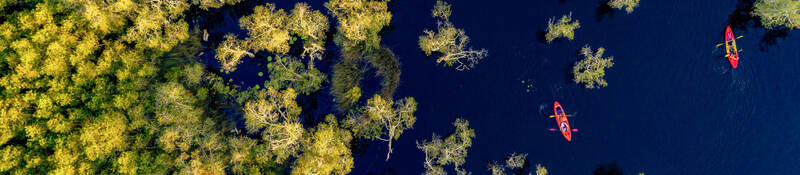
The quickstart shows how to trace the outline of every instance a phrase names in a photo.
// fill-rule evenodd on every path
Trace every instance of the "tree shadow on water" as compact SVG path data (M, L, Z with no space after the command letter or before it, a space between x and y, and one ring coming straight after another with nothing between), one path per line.
M607 16L610 18L614 17L615 13L614 9L608 5L607 1L603 0L605 1L599 1L600 3L598 7L596 9L596 15L597 21L601 21Z
M779 38L780 39L782 40L789 36L789 29L783 28L784 29L780 29L768 30L762 37L759 46L760 51L767 51L769 47L776 45Z
M622 175L624 174L621 168L615 163L610 163L612 164L602 164L597 166L597 169L594 170L592 174L595 175Z
M726 23L731 26L734 31L746 31L752 27L760 26L760 24L756 17L751 14L753 10L753 0L738 0L736 5L736 9L732 13L728 15L728 20Z
M543 30L537 30L536 35L537 41L540 43L547 43L545 36L547 32L546 32Z

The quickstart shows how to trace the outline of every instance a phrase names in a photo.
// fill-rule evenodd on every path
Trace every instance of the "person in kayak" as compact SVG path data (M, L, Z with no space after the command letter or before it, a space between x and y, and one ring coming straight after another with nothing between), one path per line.
M737 52L734 45L734 47L728 47L728 53L733 53ZM733 40L730 40L726 41L726 43L732 45L732 46L736 43L733 43ZM732 59L737 60L738 60L738 56L735 55L734 54ZM730 54L726 54L725 58L726 57L732 56Z
M556 111L556 115L564 113L563 112L561 108L560 108L559 107Z

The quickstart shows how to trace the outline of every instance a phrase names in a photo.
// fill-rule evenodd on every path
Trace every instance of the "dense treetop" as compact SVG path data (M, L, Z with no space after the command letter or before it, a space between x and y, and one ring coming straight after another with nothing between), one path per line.
M312 11L308 5L304 3L297 3L291 11L291 14L287 14L283 9L276 8L274 4L268 3L254 7L254 13L247 16L241 17L239 21L240 27L248 31L248 37L240 40L236 35L230 34L226 34L224 42L218 46L216 57L225 71L235 71L238 64L240 64L245 56L255 57L254 53L265 51L280 56L285 56L289 51L292 44L300 37L303 41L303 52L300 56L309 58L308 64L312 69L314 60L321 60L325 49L324 45L328 28L328 19L321 12L314 10Z
M374 49L379 47L381 37L377 34L390 23L392 16L388 9L388 4L389 0L331 0L325 3L325 7L327 7L334 17L338 18L338 28L340 33L350 42L345 43L349 47L357 45L362 45L367 48Z
M0 56L0 129L0 173L23 174L102 174L111 173L134 174L224 174L230 172L240 174L281 173L290 164L306 164L302 161L286 162L289 157L306 157L318 154L305 147L322 142L306 139L310 135L300 122L300 110L295 101L295 87L305 93L315 92L325 75L293 59L276 63L274 83L264 89L236 90L194 59L202 45L197 29L189 29L183 14L190 6L199 5L201 9L235 3L235 1L118 1L65 1L10 2L16 7L11 11L3 11L8 18L0 25ZM289 30L319 45L323 41L327 20L317 11L310 12L306 6L298 5L296 21ZM220 46L223 50L218 56L237 64L244 55L253 56L251 45L271 37L242 40L229 34ZM242 132L227 116L231 114L244 113L247 132ZM351 165L336 169L340 173L348 172ZM342 152L350 152L348 147L333 147ZM349 132L337 132L336 138L343 138ZM323 23L315 28L307 25ZM341 160L329 165L340 165ZM336 154L346 158L349 154Z
M800 29L800 1L794 0L759 0L754 3L753 14L761 18L761 23L765 28L770 29L781 27L792 29Z

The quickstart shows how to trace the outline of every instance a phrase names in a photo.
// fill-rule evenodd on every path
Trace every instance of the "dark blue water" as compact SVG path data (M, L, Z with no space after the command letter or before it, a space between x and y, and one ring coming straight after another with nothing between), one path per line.
M645 173L650 174L800 174L800 118L795 117L800 111L800 50L800 31L776 33L759 28L755 22L729 15L739 12L748 2L709 0L643 0L631 15L617 9L608 13L597 0L574 0L492 1L460 0L452 2L452 22L470 35L472 47L489 49L489 56L471 71L461 72L435 64L434 59L425 57L418 49L417 40L424 29L434 29L435 21L429 14L434 1L422 0L397 0L390 3L393 16L391 29L385 33L382 43L393 50L402 64L401 84L394 97L414 96L418 101L417 122L413 130L407 131L396 141L391 160L385 163L386 144L376 141L362 154L356 155L353 174L385 173L416 174L423 172L423 153L416 148L415 142L430 138L432 133L446 135L453 130L451 123L457 117L468 119L476 134L464 167L476 174L486 174L487 162L499 161L512 152L527 153L532 164L542 164L553 174L591 174L599 165L616 164L627 174ZM586 44L607 49L606 56L614 56L615 65L607 73L608 88L585 89L570 80L571 67L579 58L577 51ZM571 13L582 24L572 41L561 40L548 44L541 42L541 32L545 29L548 18ZM565 106L566 112L576 114L570 121L581 132L573 133L573 142L566 142L562 135L546 131L556 125L549 117L555 99ZM724 26L737 23L734 32L745 37L736 41L743 51L738 69L731 69L722 50L714 47L723 40ZM214 36L222 37L219 33L235 30L237 15L223 22L226 29L217 29ZM277 1L278 7L289 9L294 2ZM249 80L257 71L244 72L241 79ZM323 10L322 1L313 1L312 8ZM330 55L328 63L333 62L339 56ZM530 93L525 86L533 81Z

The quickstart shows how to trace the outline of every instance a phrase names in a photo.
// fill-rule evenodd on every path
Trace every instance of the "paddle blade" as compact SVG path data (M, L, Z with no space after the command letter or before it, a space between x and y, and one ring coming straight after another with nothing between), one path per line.
M556 116L552 115L547 116L550 118L554 118Z
M558 131L554 128L549 128L549 131Z
M571 128L572 132L578 132L580 130L576 129L573 128L572 130Z

